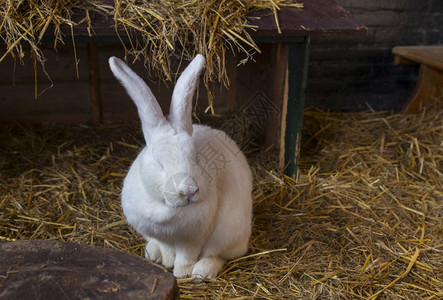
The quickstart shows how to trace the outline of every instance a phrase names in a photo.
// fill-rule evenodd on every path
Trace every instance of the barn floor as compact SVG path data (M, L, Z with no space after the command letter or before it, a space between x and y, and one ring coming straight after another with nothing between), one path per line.
M188 279L178 279L182 299L296 299L443 299L443 104L439 103L421 114L409 115L382 113L335 113L306 111L303 145L299 176L296 181L277 174L274 155L252 143L247 151L255 175L254 204L254 227L248 255L226 264L219 278L198 283ZM142 139L137 124L97 127L58 125L9 125L0 127L0 242L28 239L54 239L119 249L141 255L144 241L125 224L119 202L120 188L125 172L140 148Z

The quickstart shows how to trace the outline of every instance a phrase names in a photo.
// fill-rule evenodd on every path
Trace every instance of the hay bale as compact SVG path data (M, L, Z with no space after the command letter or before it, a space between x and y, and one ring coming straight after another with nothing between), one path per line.
M24 241L4 243L0 244L0 299L179 299L179 292L176 280L172 275L162 268L138 257L124 252L114 250L56 241L29 240Z

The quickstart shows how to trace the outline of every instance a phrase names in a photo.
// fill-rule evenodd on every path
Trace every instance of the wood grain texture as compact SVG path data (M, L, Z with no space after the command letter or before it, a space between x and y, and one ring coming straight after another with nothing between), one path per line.
M1 86L0 105L0 122L9 122L13 121L30 122L54 122L69 123L73 122L84 123L90 123L92 118L91 111L91 103L89 97L89 84L85 81L75 81L71 82L57 82L38 97L38 100L34 99L34 86L32 83L13 86L9 85Z
M443 71L443 46L398 46L394 47L392 51L395 56L399 58L396 62L399 64L404 64L406 63L400 59L406 60L410 62L414 62L417 64L423 64L437 69Z
M100 81L98 62L98 47L96 43L88 43L88 50L89 80L89 84L90 96L92 108L92 119L93 123L97 124L101 124L103 122L102 103L100 95L100 90L99 79Z
M367 28L342 7L332 0L309 0L303 1L304 7L302 8L283 7L278 13L278 17L282 34L279 34L275 22L274 15L268 11L261 11L253 13L254 17L259 15L260 19L251 21L251 24L258 26L258 30L250 33L255 36L301 36L322 35L345 34L366 34Z
M419 77L415 88L412 94L402 109L402 113L410 113L415 112L435 101L443 98L443 46L397 46L392 49L394 56L394 63L400 65L420 64L420 68Z
M179 299L179 290L174 276L162 268L139 257L120 251L115 250L57 241L27 240L27 241L0 243L0 299Z
M80 44L76 45L76 51L78 60L77 65L74 59L74 48L72 44L60 45L55 52L52 48L52 44L43 44L41 48L46 59L43 67L40 63L36 63L37 69L37 79L40 92L50 84L52 79L53 82L70 82L78 80L76 74L78 70L80 80L88 80L88 56L86 44ZM34 83L34 67L31 57L27 56L23 58L23 65L18 59L14 61L12 57L8 56L0 64L0 86L7 86Z
M285 43L274 43L271 52L272 59L271 68L271 101L280 112L277 116L271 115L267 122L266 133L266 138L265 142L267 147L272 146L284 152L284 144L282 148L280 139L283 135L284 138L284 129L281 133L281 128L284 124L286 115L283 109L286 109L287 101L287 71L288 45Z
M419 77L415 88L412 94L404 106L402 110L403 113L410 113L418 111L424 107L429 105L435 101L443 99L443 71L427 66L429 65L422 64L420 67Z
M257 30L251 30L250 34L254 36L301 36L320 35L343 34L366 34L367 28L359 22L348 12L340 6L333 0L311 0L307 1L303 1L304 8L286 7L281 8L278 12L279 23L283 34L279 34L272 11L255 11L250 13L250 24L258 26ZM92 26L96 37L113 36L118 32L123 36L127 36L122 27L115 27L115 23L113 18L107 18L96 13L93 17ZM87 23L74 27L74 35L79 36L88 36ZM84 17L80 12L74 12L73 21L79 21ZM71 35L71 28L68 26L62 26L62 32L67 35ZM108 0L103 1L109 5L113 5L114 1Z

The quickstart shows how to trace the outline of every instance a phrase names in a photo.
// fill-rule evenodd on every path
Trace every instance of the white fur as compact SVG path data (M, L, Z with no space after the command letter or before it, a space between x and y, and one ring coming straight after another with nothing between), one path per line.
M145 250L146 258L172 268L174 275L178 277L193 276L203 278L217 276L226 261L244 255L247 251L251 231L252 209L252 178L249 166L243 154L235 143L224 132L200 125L192 125L191 120L192 100L196 87L199 74L204 65L204 56L197 55L180 77L174 90L169 115L165 118L151 91L142 80L122 61L113 57L109 60L112 71L125 87L138 108L147 145L140 153L132 165L124 181L122 192L122 201L123 211L129 224L148 240Z

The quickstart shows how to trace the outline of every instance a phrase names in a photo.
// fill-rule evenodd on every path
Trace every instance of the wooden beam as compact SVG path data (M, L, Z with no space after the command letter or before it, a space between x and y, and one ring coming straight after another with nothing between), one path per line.
M299 158L300 154L301 138L301 132L303 124L303 120L305 97L305 91L307 80L307 76L309 57L309 38L305 37L304 42L298 43L289 43L288 56L288 98L285 137L285 174L291 177L296 177Z
M266 137L265 142L267 148L273 146L277 149L284 153L284 143L282 147L281 141L284 137L284 132L280 131L285 122L287 97L287 68L288 46L286 43L272 43L272 47L271 54L272 58L271 67L271 95L270 104L277 108L281 113L277 115L271 113L267 121L266 132ZM282 164L282 170L284 166L284 158L281 162Z
M90 96L92 108L92 122L95 124L100 124L103 122L102 103L100 95L99 71L98 60L98 48L96 43L88 43L88 51L89 73L89 80Z
M228 51L227 60L227 71L229 75L230 84L228 89L227 92L227 102L226 106L228 111L231 111L236 110L235 109L238 104L237 98L238 92L237 67L236 60L236 56L230 51Z

